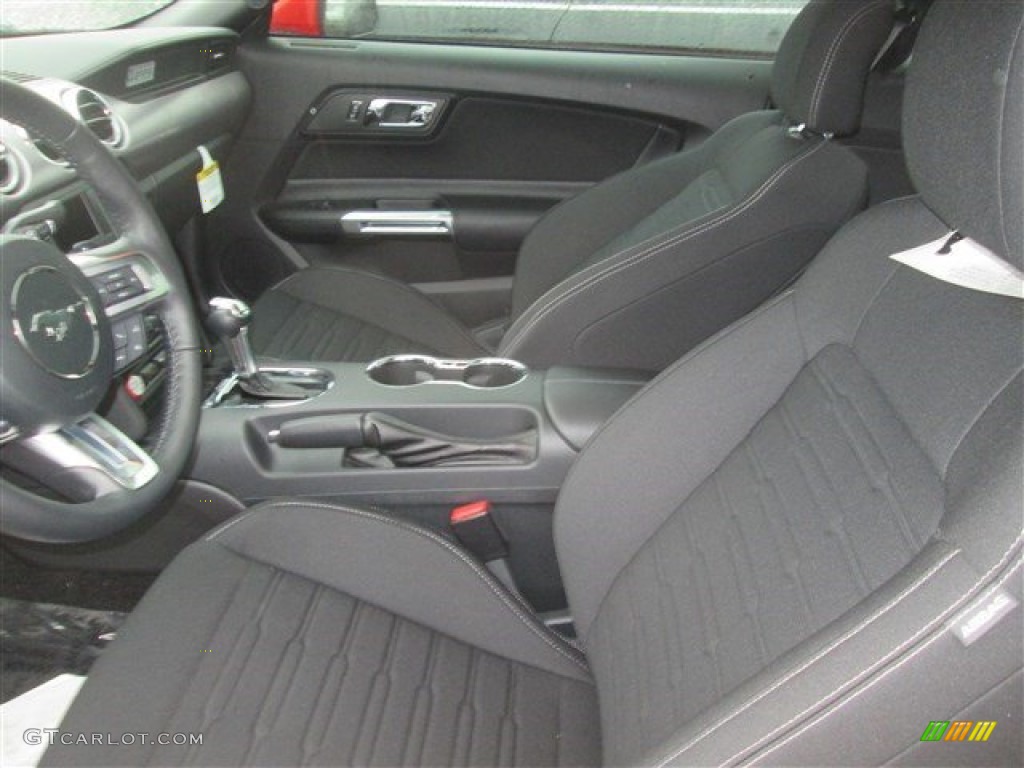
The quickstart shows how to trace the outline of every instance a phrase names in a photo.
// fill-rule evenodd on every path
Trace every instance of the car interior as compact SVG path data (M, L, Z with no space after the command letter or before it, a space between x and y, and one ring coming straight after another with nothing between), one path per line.
M74 27L72 11L20 31L13 8L0 24L0 747L5 766L618 765L1024 765L1024 0L795 0L781 9L745 2L591 3L593 12L684 23L685 14L772 27L776 50L676 49L494 42L482 26L415 37L323 32L338 21L386 30L435 2L318 0L158 0L124 21ZM532 14L529 2L494 4Z

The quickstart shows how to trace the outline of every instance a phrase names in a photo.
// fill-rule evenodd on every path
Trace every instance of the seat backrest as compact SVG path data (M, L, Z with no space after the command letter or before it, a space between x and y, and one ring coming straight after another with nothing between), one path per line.
M829 139L858 130L865 84L871 64L892 26L894 0L812 0L799 14L783 40L773 68L772 93L778 108L746 114L723 126L699 146L625 172L560 205L539 222L521 247L515 278L510 325L501 342L499 352L539 367L562 364L660 369L716 331L751 310L792 280L841 224L865 205L867 169L852 151Z
M612 419L586 449L564 485L555 518L556 541L572 609L598 683L606 764L723 764L748 760L786 764L876 764L887 761L1019 764L1024 633L1021 615L1024 526L1024 252L1022 188L1024 181L1024 3L1019 0L937 0L922 29L908 81L904 119L909 166L920 195L876 206L844 227L793 289L706 343L664 373ZM931 242L924 268L931 272L950 262L944 247L954 229L967 238L951 250L957 260L986 247L980 271L997 273L1009 295L985 292L931 276L890 257ZM953 754L920 739L931 721L999 721L989 741Z

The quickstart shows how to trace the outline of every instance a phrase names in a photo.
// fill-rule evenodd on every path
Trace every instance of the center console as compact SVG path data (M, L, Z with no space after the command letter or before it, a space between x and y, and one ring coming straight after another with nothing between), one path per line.
M220 384L205 403L191 477L219 487L248 502L273 497L312 497L365 505L442 504L484 497L495 502L528 504L553 502L571 464L588 438L648 380L646 374L567 368L533 371L516 361L494 358L449 360L420 355L399 355L364 364L280 364L257 367L264 382L254 389L251 378L237 372ZM270 397L259 397L259 386L270 388Z

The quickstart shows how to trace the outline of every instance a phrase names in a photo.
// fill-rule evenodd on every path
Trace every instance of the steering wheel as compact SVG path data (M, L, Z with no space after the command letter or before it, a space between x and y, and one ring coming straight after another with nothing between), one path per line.
M69 543L97 539L121 529L154 508L177 480L191 452L200 413L201 363L197 322L182 269L153 208L127 170L91 132L52 101L16 83L0 78L0 110L4 119L53 144L95 193L116 234L113 242L66 257L54 244L29 237L0 236L0 469L0 533L35 541ZM165 337L166 394L162 414L152 429L148 452L96 413L114 380L113 320L142 313L158 317ZM144 291L110 317L89 277L124 267L131 269Z

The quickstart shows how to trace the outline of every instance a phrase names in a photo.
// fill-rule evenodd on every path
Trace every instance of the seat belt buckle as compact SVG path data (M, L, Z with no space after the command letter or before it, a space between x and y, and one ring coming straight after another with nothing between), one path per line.
M509 553L508 544L492 514L490 501L482 500L457 506L450 512L450 525L456 537L463 547L485 563L506 559Z

